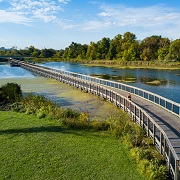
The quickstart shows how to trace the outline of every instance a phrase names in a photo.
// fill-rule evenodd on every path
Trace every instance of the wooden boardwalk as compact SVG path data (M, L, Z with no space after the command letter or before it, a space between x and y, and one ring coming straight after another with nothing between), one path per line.
M145 95L149 92L145 91L142 93L145 94L144 99L138 95L144 90L134 89L130 86L130 91L135 93L131 93L132 99L131 103L126 98L128 94L128 87L122 90L118 87L107 84L112 82L107 83L103 80L97 78L97 82L92 81L93 77L89 77L84 75L78 74L73 74L70 72L63 72L55 70L45 67L38 66L30 63L20 63L21 67L22 67L40 74L47 77L56 79L57 80L69 84L85 91L102 97L109 100L129 114L133 121L136 121L147 133L153 140L154 144L162 155L163 155L167 163L168 168L174 180L180 180L180 122L179 109L178 113L173 113L174 107L179 108L179 104L173 102L169 109L166 105L172 102L160 96L149 93L148 95ZM159 103L161 99L165 102L165 106L162 108L161 102L158 106L157 99ZM148 96L149 100L145 100L145 96ZM151 101L153 96L154 102ZM129 105L127 107L127 101ZM125 85L119 85L122 86L127 86ZM101 81L103 82L101 85Z
M179 158L180 160L180 119L178 116L174 115L166 110L162 108L151 102L145 100L135 95L131 95L132 97L132 101L148 113L158 125L162 128L169 138L169 139ZM126 97L128 93L121 90L113 89L117 92Z

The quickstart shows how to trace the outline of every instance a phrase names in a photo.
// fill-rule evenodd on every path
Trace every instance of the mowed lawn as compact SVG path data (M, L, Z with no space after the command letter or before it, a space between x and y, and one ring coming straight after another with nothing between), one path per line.
M60 123L46 119L39 119L33 116L12 112L4 112L0 111L0 179L27 180L27 179L36 180L54 180L58 179L75 180L102 180L132 180L147 179L138 173L136 164L128 155L128 149L117 139L105 132L96 132L81 130L74 130L61 126Z

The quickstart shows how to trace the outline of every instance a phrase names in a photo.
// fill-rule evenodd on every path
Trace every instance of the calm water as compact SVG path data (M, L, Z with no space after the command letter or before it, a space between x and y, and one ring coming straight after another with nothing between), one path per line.
M60 62L48 62L41 65L43 66L74 72L89 75L98 75L103 77L107 79L113 79L111 80L122 81L123 79L123 83L124 83L138 87L155 93L172 100L176 102L180 103L180 70L175 70L171 71L167 70L161 70L139 69L121 69L101 67L91 67L76 63ZM37 77L33 73L19 67L10 67L7 65L0 65L0 80L6 78L35 78ZM157 81L161 83L158 85L152 85L151 82L155 82L153 81Z

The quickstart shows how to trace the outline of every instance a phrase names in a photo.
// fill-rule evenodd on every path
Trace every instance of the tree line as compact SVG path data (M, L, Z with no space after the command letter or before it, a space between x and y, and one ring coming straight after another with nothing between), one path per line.
M41 50L32 46L28 47L24 49L17 50L17 48L13 48L8 51L4 50L0 50L0 55L28 56L38 58L59 58L63 60L69 60L73 59L80 60L109 60L132 61L140 61L138 60L144 61L163 60L167 60L180 61L180 39L175 39L177 40L170 41L170 39L155 35L145 38L141 41L137 40L136 35L130 32L127 32L122 35L118 34L112 39L104 37L97 42L90 42L89 45L72 42L69 46L64 49L56 50L51 48L47 49L45 48Z

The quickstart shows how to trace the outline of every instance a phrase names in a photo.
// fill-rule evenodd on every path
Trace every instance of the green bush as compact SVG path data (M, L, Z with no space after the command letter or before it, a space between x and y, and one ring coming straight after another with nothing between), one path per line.
M6 84L2 86L1 85L0 92L0 101L2 105L4 104L17 102L20 101L21 97L22 99L22 93L21 88L18 84L14 83L8 83Z

